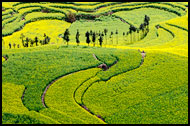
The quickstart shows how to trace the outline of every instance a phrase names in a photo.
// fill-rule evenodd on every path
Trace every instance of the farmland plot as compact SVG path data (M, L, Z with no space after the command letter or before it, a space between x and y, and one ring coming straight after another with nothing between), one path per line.
M188 53L188 2L33 2L2 2L2 123L5 124L188 124ZM87 31L90 33L88 38Z

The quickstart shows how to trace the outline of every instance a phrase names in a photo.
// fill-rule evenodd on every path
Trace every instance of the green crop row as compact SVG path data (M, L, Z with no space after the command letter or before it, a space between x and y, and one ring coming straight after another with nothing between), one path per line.
M115 54L113 51L112 55L116 56L118 60L117 64L116 64L106 71L99 72L97 76L102 80L106 81L110 79L111 77L115 76L124 72L131 71L129 70L135 69L139 67L142 61L142 57L140 53L138 51L134 50L128 50L127 52L123 51L120 52L120 51L115 52Z
M80 84L76 89L74 93L74 98L78 104L82 105L83 103L82 98L85 92L87 91L88 87L90 87L91 83L92 85L93 83L101 80L99 77L95 76L95 77L90 78L85 81L82 83L81 82L81 86ZM98 73L97 71L96 75Z
M127 42L123 40L123 32L125 32L125 33L129 31L129 24L124 23L118 19L112 16L102 16L93 21L80 20L73 23L69 29L71 35L70 36L70 41L72 42L76 42L75 36L78 28L80 35L80 39L81 43L85 43L86 41L85 33L88 31L92 30L93 32L100 33L98 32L102 33L103 32L104 34L104 29L106 29L108 30L107 34L108 35L103 37L103 45L116 45L117 43L117 36L115 33L117 29L118 31L118 43L121 45L126 45ZM98 42L99 37L96 37L96 39L95 46L99 45L99 40ZM113 36L110 37L111 33L112 32L113 32ZM89 43L93 45L93 42L92 41ZM91 36L90 39L91 40L92 40Z
M160 27L165 28L163 29L168 30L173 33L174 37L175 35L174 39L173 39L170 41L169 41L166 43L159 46L158 47L162 48L171 47L169 48L173 47L176 47L180 45L187 44L186 41L187 43L187 36L186 36L188 33L186 30L180 29L175 26L165 24L161 24Z
M187 124L188 122L187 118L185 117L188 117L188 107L187 109L188 103L188 89L187 85L180 87L162 94L156 96L151 99L136 105L130 107L125 110L119 112L106 118L106 122L113 124L123 123L132 124L140 123L143 124L150 124L150 122L156 124ZM129 115L134 115L132 116L127 116Z
M94 19L95 18L99 15L105 15L110 10L105 6L112 7L111 10L114 12L116 12L124 10L131 10L140 8L145 7L153 7L153 6L160 9L167 9L167 7L161 6L156 6L159 4L151 4L147 6L141 6L143 5L136 6L134 7L130 6L126 8L125 6L128 6L127 4L125 5L125 3L115 7L109 6L117 3L108 3L110 2L106 3L98 4L96 8L103 6L106 7L106 10L104 11L92 13L89 13L83 12L86 8L88 11L88 8L87 7L83 9L80 12L80 6L76 8L72 5L61 5L60 3L60 6L70 8L70 7L76 10L79 10L79 13L77 14L80 18L84 18L84 17L88 19L90 17ZM18 13L20 14L20 18L25 15L28 17L30 17L25 14L29 14L36 11L40 11L43 8L45 8L49 10L54 13L56 12L65 14L68 12L63 9L62 9L51 7L49 6L58 6L58 5L50 3L48 4L32 3L26 3L20 5L15 8L17 11L23 9L25 10L23 11L19 11L23 13ZM36 18L32 20L24 21L23 20L21 24L19 19L13 21L16 21L13 24L13 22L9 25L6 26L8 27L4 27L2 36L5 36L10 35L14 32L19 30L27 23L38 20L47 19L57 19L61 20L64 18L55 18L57 17L52 15L54 17L51 18L50 14L46 14L50 16L45 17L47 16L41 18L40 16L36 16ZM172 8L169 8L170 12L173 11ZM31 8L31 9L27 7L33 7L36 9ZM20 24L16 26L15 25L15 24ZM12 20L8 21L10 22L14 20ZM180 15L177 11L178 15ZM140 3L143 4L145 3ZM3 26L5 26L4 24ZM35 8L36 7L38 8ZM24 9L25 8L27 9ZM94 8L93 9L94 11Z
M149 36L148 36L144 39L143 40L133 44L134 45L128 45L131 47L138 47L149 48L151 46L155 46L162 45L168 42L174 38L175 37L173 33L174 32L172 32L169 30L163 27L159 27L161 28L157 29L157 35L159 35L155 38L154 39ZM156 33L154 30L154 34Z
M155 52L157 53L148 53L143 64L140 68L124 73L110 79L109 81L105 82L94 83L85 93L83 99L84 104L94 113L100 115L104 118L107 123L125 123L129 124L133 123L138 124L144 123L148 124L157 123L187 123L188 118L186 109L188 108L187 101L187 95L188 73L188 61L186 57L180 57L180 56L167 53ZM185 87L177 91L186 92L185 95L175 100L176 96L180 96L180 94L173 93L171 94L175 96L168 96L163 94L165 94L181 87ZM148 102L148 105L145 104ZM161 97L163 96L163 100Z
M186 9L186 7L182 5L178 4L174 2L161 2L161 4L164 4L172 6L174 8L179 8L183 10L184 12Z
M6 15L2 17L2 21L6 19L8 19L12 17L13 16L9 14L7 15Z
M8 19L2 21L2 27L6 26L5 25L10 23L16 20L17 18L17 16L13 16L15 17L12 17Z
M138 8L140 9L136 9L132 11L125 11L117 12L112 15L117 16L118 16L131 23L132 21L132 23L135 27L139 28L140 24L141 24L145 21L144 20L145 15L148 15L150 18L150 26L153 25L157 24L157 23L165 21L176 17L176 15L172 13L158 9L152 8ZM134 16L137 14L138 14L138 16Z
M9 59L7 62L3 62L2 67L3 76L2 78L3 82L8 82L18 84L23 84L25 85L27 89L25 92L25 96L23 100L24 105L30 110L37 110L37 111L43 108L41 101L41 96L47 85L53 80L63 75L84 69L85 69L98 66L101 62L100 62L95 59L94 58L92 54L95 53L103 53L101 49L96 48L92 50L91 50L87 48L78 48L71 47L71 49L66 47L67 48L52 49L53 48L44 47L39 47L39 50L34 49L36 48L31 48L32 52L33 53L27 52L27 49L20 49L19 53L11 54L12 51L7 50L6 53L9 57ZM103 56L108 57L112 57L108 55L110 52L108 51L109 53ZM72 48L73 48L77 51L72 50ZM114 49L110 49L111 52ZM5 53L4 51L3 54Z
M66 2L66 3L70 3L70 4L76 5L76 6L81 6L81 5L89 5L89 6L94 6L95 5L101 4L102 2L83 2L82 4L81 2ZM64 2L65 3L65 2Z
M18 11L20 15L24 16L28 14L29 13L37 12L41 11L41 7L32 7L28 8L25 8Z
M28 111L26 107L23 104L21 100L21 98L25 89L23 85L18 85L7 83L2 83L2 124L36 124L42 123L53 124L57 122L55 120L54 122L51 118L45 117L41 114L38 113L34 111Z
M104 123L103 121L92 115L85 110L81 107L74 101L73 94L76 88L83 82L87 79L95 75L100 69L96 68L92 68L94 69L90 69L78 72L75 73L64 77L57 81L48 89L45 99L46 105L47 103L48 108L52 109L53 108L61 112L66 113L67 113L68 116L72 116L72 118L73 120L78 118L86 123L96 124L103 123ZM56 117L57 118L60 116ZM74 78L74 82L73 80ZM68 97L65 97L66 96Z
M112 56L113 57L105 57L105 54L101 53L103 54L96 54L97 59L101 61L101 62L106 64L108 66L112 66L110 65L114 64L115 61L117 61L117 58Z
M155 8L163 10L177 14L179 16L180 16L185 12L181 11L179 12L171 6L163 4L162 5L157 3L146 3L148 2L144 3L144 2L142 3L135 3L134 5L134 3L130 5L129 3L124 3L120 5L110 6L102 8L97 11L93 13L93 15L97 15L104 14L110 11L115 12L113 13L121 11L132 10L142 8ZM92 13L78 11L82 14L88 15Z
M167 23L165 24L170 25L178 28L184 30L188 32L188 29L182 27L174 24Z
M62 124L85 124L86 122L82 120L81 119L76 117L74 119L73 116L70 116L66 114L68 113L64 113L60 111L53 108L46 108L42 110L41 109L40 113L47 116L52 118Z
M47 13L36 12L29 14L24 18L29 21L26 23L30 22L33 22L37 20L47 19L51 20L55 19L60 20L64 20L65 19L65 15L60 13Z
M3 113L2 120L2 124L43 124L46 122L42 122L34 118L31 118L30 116L23 114L24 115L20 114L15 114L7 113Z
M4 11L2 11L2 16L4 16L12 13L14 11L12 9L8 9Z
M174 37L175 37L175 34L170 30L160 25L158 25L159 27L167 31Z
M4 28L2 31L2 36L7 36L12 34L17 31L22 29L24 26L24 25L29 23L32 22L39 20L49 19L50 20L54 19L63 20L65 19L63 14L57 13L58 14L50 13L46 13L34 12L32 13L28 16L25 17L26 20L21 21L22 16L20 15L14 18L13 18L5 23L3 24ZM9 23L10 22L12 23Z

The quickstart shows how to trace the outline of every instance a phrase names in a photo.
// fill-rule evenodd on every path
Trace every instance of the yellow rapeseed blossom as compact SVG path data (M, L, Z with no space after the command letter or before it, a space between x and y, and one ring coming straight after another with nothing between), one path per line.
M50 43L56 43L64 41L62 39L62 38L57 37L60 36L58 35L64 33L65 29L69 28L71 24L67 22L58 20L40 20L42 21L38 21L30 23L25 25L23 29L17 32L16 32L9 36L3 37L3 38L5 42L5 47L8 48L8 45L9 43L14 44L12 43L19 44L21 48L22 46L22 40L20 39L20 35L23 33L25 37L24 39L25 41L26 37L33 39L37 36L39 40L43 40L44 39L43 34L44 36L44 33L51 38Z

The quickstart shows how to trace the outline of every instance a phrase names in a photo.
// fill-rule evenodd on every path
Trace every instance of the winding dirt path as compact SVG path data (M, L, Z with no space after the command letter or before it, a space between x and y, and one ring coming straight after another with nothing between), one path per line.
M112 63L109 67L106 63L101 64L101 65L105 64L107 68L106 70L105 68L105 71L112 67L114 65L118 62L118 58L112 55L112 57L115 57L116 59L113 64ZM97 60L101 62L103 62L98 58L96 58L98 57L94 54L93 53L93 57ZM103 68L102 67L102 69L103 69Z
M127 25L131 25L133 24L129 22L118 16L115 15L111 15L114 17L120 19L120 21L122 21L124 23L129 24Z
M26 86L24 90L21 98L21 99L23 103L23 99L27 88L26 89Z
M64 77L69 75L78 72L78 71L73 72L66 75L63 75L63 76L59 77L58 78L54 80L49 84L46 87L43 93L41 99L42 100L42 103L45 108L48 108L47 105L45 104L45 94L46 94L46 92L47 92L48 88L55 82L59 79L63 78ZM93 56L95 59L99 61L98 59L94 53ZM24 95L23 95L24 98ZM25 94L23 93L23 94ZM87 68L88 69L88 68ZM80 71L80 70L79 70Z
M95 54L93 54L93 57L97 60L99 61Z
M99 80L97 81L96 81L92 83L86 88L81 97L82 105L78 104L75 100L75 102L87 111L92 114L99 118L106 123L102 117L100 116L102 115L97 115L92 112L89 108L87 108L83 101L84 94L86 93L86 92L94 83L99 82L101 81ZM139 51L141 54L142 58L141 63L139 67L136 68L138 68L144 63L144 59L146 55L146 54L143 50L142 53L139 49ZM95 56L97 60L97 57L93 54L94 58ZM115 60L115 65L117 63ZM114 65L113 63L112 67ZM96 73L95 77L97 75ZM112 77L109 79L110 80ZM121 72L120 74L122 74Z
M51 83L47 85L42 95L42 98L41 98L43 106L46 108L48 108L45 103L45 95L50 86L59 79L60 79L71 74L75 73L80 71L81 70L70 73L66 75L64 75L60 77L59 77L51 82ZM82 104L77 103L76 99L75 101L76 103L91 114L95 116L105 122L103 118L99 115L94 114L91 110L84 105L84 103ZM143 64L145 55L145 51L144 53L142 52L141 51L142 58L141 65ZM25 94L25 92L27 88L26 87L21 98L22 100L22 102ZM117 60L108 68L110 68L118 62L118 60ZM94 53L93 56L96 60L100 61L96 56ZM88 78L87 80L86 80L81 84L79 86L75 91L76 92L77 89L85 82L89 80ZM83 94L83 97L85 93L90 86L92 86L93 82L85 91ZM73 96L75 100L75 94ZM94 76L95 77L97 74Z
M79 72L77 71L70 73L57 78L57 79L54 80L49 84L48 85L45 89L42 95L42 98L41 98L43 106L46 108L48 108L45 103L45 95L49 87L55 82L59 79L63 78L63 77L67 76L76 72Z
M142 58L140 66L141 65L144 63L144 59L146 55L146 53L145 52L141 52Z

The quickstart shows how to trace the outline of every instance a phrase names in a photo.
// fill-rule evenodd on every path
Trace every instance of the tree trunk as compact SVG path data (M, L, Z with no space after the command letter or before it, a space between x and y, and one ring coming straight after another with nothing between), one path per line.
M107 35L104 37L106 37L106 41L105 45L107 45Z

